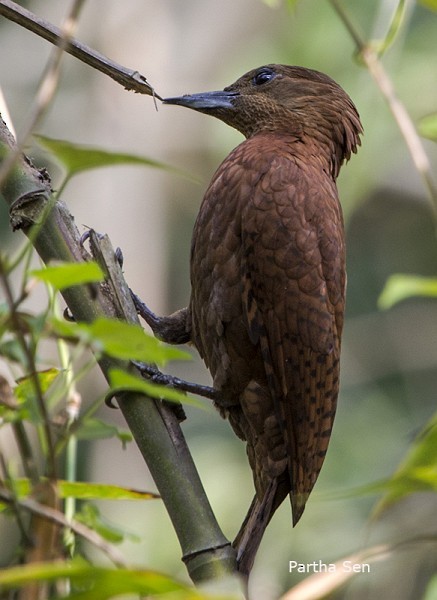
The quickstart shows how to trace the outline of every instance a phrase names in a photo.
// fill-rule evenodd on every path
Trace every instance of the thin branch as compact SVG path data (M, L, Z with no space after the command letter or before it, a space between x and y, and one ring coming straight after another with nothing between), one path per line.
M78 521L72 520L68 520L60 511L44 505L30 498L22 499L14 498L13 494L4 488L0 486L0 500L8 504L17 506L30 512L38 516L42 517L63 527L69 528L98 548L108 556L114 564L120 567L128 566L121 553L111 544L104 540L101 536Z
M355 44L359 55L379 88L389 107L404 139L415 166L422 178L430 199L435 216L437 219L437 188L432 176L430 163L414 124L404 105L397 96L392 82L371 44L365 41L338 0L329 0L331 4L343 22Z
M18 141L22 144L34 130L53 100L57 89L61 70L61 63L65 50L68 45L70 40L76 29L79 15L85 0L75 0L68 15L61 26L59 44L54 48L50 56L41 80L30 119L25 132Z
M85 63L107 75L120 84L126 89L139 93L153 96L161 100L161 98L147 81L146 77L142 75L136 70L128 69L120 65L75 39L70 39L65 48L65 51ZM33 14L10 0L0 0L0 14L31 31L55 45L59 45L62 39L62 33L57 27Z
M13 492L8 492L10 496L9 504L12 510L15 515L16 523L22 539L27 543L30 543L29 537L27 531L27 529L24 523L18 502L17 495ZM4 486L4 482L12 482L13 480L9 472L8 466L3 453L0 453L0 462L1 468L3 472L3 482L0 478L0 486Z
M47 110L53 99L56 92L60 74L61 61L64 54L64 50L68 47L73 33L76 27L79 14L85 0L75 0L59 32L57 47L53 51L50 56L40 83L27 125L17 141L17 146L8 156L4 161L0 170L0 184L7 176L28 139ZM0 15L3 10L15 12L18 8L21 12L23 9L14 3L7 0L0 0Z

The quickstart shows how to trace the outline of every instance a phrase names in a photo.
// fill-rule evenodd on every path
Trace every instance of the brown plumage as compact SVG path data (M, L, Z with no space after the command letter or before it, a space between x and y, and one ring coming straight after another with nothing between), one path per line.
M345 297L345 253L342 215L335 182L341 165L357 148L362 130L357 110L345 92L328 76L306 68L270 64L247 73L223 91L166 99L167 104L179 104L216 117L240 131L246 138L221 164L207 188L194 229L191 254L192 293L189 306L168 321L179 335L159 335L169 341L192 341L212 374L214 387L219 393L216 407L229 421L236 434L245 442L257 494L236 541L241 572L249 573L265 527L279 504L290 494L294 525L298 522L322 466L332 430L338 392L340 349Z

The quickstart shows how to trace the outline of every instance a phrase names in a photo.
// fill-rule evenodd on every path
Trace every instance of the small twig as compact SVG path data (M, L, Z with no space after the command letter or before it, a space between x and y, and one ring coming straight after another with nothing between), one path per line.
M13 494L4 488L0 486L0 500L8 504L13 504L34 514L42 517L63 527L69 528L98 548L108 556L113 563L120 567L124 567L128 565L119 551L111 544L104 540L101 536L78 521L73 520L69 520L59 511L50 507L41 504L32 498L20 499L14 498Z
M431 174L431 166L419 135L411 118L404 105L397 96L391 80L383 67L376 54L370 47L366 47L362 53L362 57L368 69L384 96L403 136L416 168L423 180L427 189L434 211L437 216L437 190Z
M390 109L408 148L415 166L422 178L429 196L436 219L437 217L437 188L432 176L430 163L414 124L404 105L397 96L392 82L372 46L366 42L356 28L338 0L330 0L331 4L343 22L355 44L359 55L382 93Z
M126 89L139 93L149 95L160 100L161 98L147 81L145 76L141 75L138 71L126 68L120 65L85 45L74 39L70 39L68 43L65 47L65 51L85 63L107 75L120 84ZM42 37L55 45L59 45L63 37L60 29L48 22L38 17L29 11L9 0L0 0L0 14Z
M28 138L34 130L51 103L55 94L60 75L61 60L69 43L76 26L80 10L85 0L75 0L70 11L61 28L58 35L57 46L50 56L44 72L28 122L23 132L19 137L16 148L7 157L3 162L0 171L0 185L6 178L10 170L21 153L24 146ZM0 0L0 14L6 16L24 11L25 10L9 0Z
M36 465L32 447L24 425L22 421L18 420L14 423L12 423L12 427L15 439L20 452L20 456L25 474L34 485L38 482L39 478L38 470Z
M12 510L15 515L16 523L22 539L27 543L31 543L30 542L26 527L23 521L22 515L20 509L17 497L14 491L9 491L10 498L9 502L8 502ZM0 481L0 486L4 486L4 482L12 482L13 480L9 472L8 466L3 453L0 453L0 463L3 473L3 477L4 481Z

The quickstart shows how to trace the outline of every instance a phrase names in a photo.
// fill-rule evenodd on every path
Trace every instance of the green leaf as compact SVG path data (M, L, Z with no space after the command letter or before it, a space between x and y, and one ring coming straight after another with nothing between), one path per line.
M437 11L437 0L418 0L419 4L431 10L436 11Z
M6 340L0 344L0 356L2 356L9 361L16 362L25 366L27 358L23 349L21 345L15 337L14 339Z
M72 497L81 500L143 500L160 499L159 495L149 492L121 487L116 485L100 483L58 480L56 483L60 498ZM31 494L32 489L32 485L29 479L14 479L14 492L19 498L23 498ZM0 503L0 510L6 509L6 505Z
M380 309L389 309L394 305L405 299L416 296L425 297L437 297L437 279L411 275L397 274L389 277L378 300L378 305Z
M437 113L435 113L424 117L420 120L418 124L418 128L419 132L423 137L428 138L434 141L437 141Z
M274 9L278 8L283 4L283 0L262 0L262 2L270 8ZM299 0L285 0L285 3L288 9L293 10L296 6Z
M381 40L374 40L370 43L376 53L380 56L393 44L401 28L404 21L406 10L406 0L398 0L398 4L394 12L385 37Z
M14 588L38 581L55 581L66 577L74 584L79 585L81 590L90 590L69 595L69 598L92 598L96 600L110 598L123 593L134 593L144 595L153 595L183 591L189 588L164 575L150 571L141 570L100 568L82 561L58 562L43 562L14 567L0 571L0 585L3 589Z
M72 497L77 499L108 500L143 500L158 499L161 497L154 493L126 488L120 486L109 484L82 482L72 482L57 480L58 487L61 498Z
M374 495L384 493L389 487L390 483L390 479L387 478L366 484L347 489L340 489L333 491L325 492L316 494L315 499L323 501L335 501L360 497L367 495Z
M43 136L37 134L36 138L39 144L46 149L58 159L67 171L68 179L76 174L87 170L117 165L135 165L144 166L162 169L187 177L187 174L167 164L146 157L124 153L107 151L99 148L84 145L76 144L63 140L53 139Z
M75 514L75 519L96 532L102 537L108 541L115 544L123 542L127 538L137 542L141 540L139 537L125 531L114 525L101 516L99 509L94 504L87 503L82 506L81 511Z
M68 596L68 600L104 600L126 594L130 595L165 598L170 600L240 600L244 597L241 592L237 591L232 594L215 593L196 589L169 576L155 571L124 568L99 567L79 559L71 561L37 562L5 569L0 571L0 589L18 588L36 582L55 582L62 579L68 579L72 586L72 591ZM241 585L235 577L233 584L234 589L239 590Z
M22 400L26 400L34 396L34 375L28 375L17 380L18 385L15 387L14 392L18 399ZM61 371L55 368L51 368L46 370L40 371L36 374L38 378L42 393L45 393Z
M168 360L186 360L191 358L189 354L178 349L165 345L154 337L147 334L140 326L109 318L100 317L90 324L82 323L72 323L54 319L50 322L56 334L63 337L79 341L93 347L96 352L105 353L116 358L128 360L135 360L148 363L156 363L163 366Z
M80 427L75 433L76 437L81 440L90 440L103 439L117 437L124 443L128 441L132 441L132 437L130 433L125 431L121 431L117 426L107 424L99 419L93 417L89 417L83 421Z
M154 337L146 334L140 326L131 324L113 319L99 318L89 325L87 327L92 337L100 342L105 353L115 357L123 359L140 361L148 363L155 362L161 365L165 364L168 360L184 360L190 358L189 354L172 347L165 345Z
M35 401L36 397L35 382L35 374L20 378L17 382L18 385L14 388L14 393L18 401L29 411L29 415L28 415L32 422L39 422L40 418L40 414ZM37 372L36 374L42 394L46 393L50 386L58 376L60 372L58 369L52 368L46 370Z
M93 282L98 282L104 280L104 275L99 265L93 261L80 263L60 263L55 265L51 264L43 269L31 271L31 275L42 281L50 284L57 289L60 290L77 285L85 284Z
M129 391L138 392L154 398L187 404L198 408L207 409L204 404L192 397L186 395L178 390L165 386L156 384L131 374L119 369L109 369L109 378L112 396L124 391Z
M423 600L436 600L437 598L437 575L433 575L430 579L426 588L425 594L422 599Z
M405 458L393 476L386 484L388 491L383 497L377 505L374 511L374 515L377 516L388 507L406 496L419 491L437 492L437 415L435 415L417 438L409 450Z

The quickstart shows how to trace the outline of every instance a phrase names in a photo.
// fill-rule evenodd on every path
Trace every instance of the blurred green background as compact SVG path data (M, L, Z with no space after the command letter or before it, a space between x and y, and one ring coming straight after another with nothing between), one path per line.
M398 541L423 534L437 534L437 505L435 493L414 494L373 521L368 520L376 495L347 495L350 489L391 475L419 431L435 411L437 380L437 301L414 298L382 313L376 304L388 275L397 272L437 276L437 251L435 225L426 192L392 116L368 72L355 61L353 42L328 0L302 0L290 11L284 3L255 0L140 0L96 2L89 0L83 11L77 38L124 65L142 72L162 96L223 88L249 69L272 62L302 65L328 73L348 91L360 113L365 131L362 148L340 174L339 187L346 222L348 246L348 303L342 355L342 384L336 423L325 465L299 526L293 531L289 504L285 501L268 528L255 565L251 583L253 600L272 600L305 576L288 572L288 560L332 562L372 544ZM127 166L84 173L71 182L64 195L80 229L87 225L107 234L124 251L126 281L157 313L166 314L187 304L189 296L189 252L191 231L204 189L216 167L242 137L218 121L175 107L154 107L152 99L131 93L67 55L57 97L37 133L112 150L141 154L175 165L200 178L201 184L160 171ZM254 492L244 446L214 411L187 410L189 417L183 427L217 517L227 536L235 536ZM410 0L402 30L382 60L402 100L415 121L437 109L437 14ZM347 599L388 598L399 599L436 598L426 585L437 568L437 542L413 544L370 567L371 573L358 576L334 597ZM141 537L141 543L126 540L123 550L132 563L162 570L186 579L178 544L161 502L100 504L105 517ZM14 24L0 18L0 83L17 131L24 128L51 45ZM102 441L81 446L81 477L145 489L155 488L134 444L123 452L118 441ZM367 40L384 36L396 1L382 0L343 0L342 4ZM59 25L68 3L40 0L26 3L27 8ZM190 380L209 383L209 375L196 356L192 363L175 366L174 372ZM9 562L16 538L12 528L0 520L0 565ZM7 211L0 205L0 248L16 247L20 240L9 232ZM92 399L105 388L97 369L80 387L85 400ZM425 148L435 169L437 145L424 141ZM102 414L106 420L122 424L119 413L105 409ZM14 446L2 429L0 442L13 456ZM29 150L40 163L48 160L41 151ZM56 183L59 174L56 165L48 165ZM10 378L6 364L0 362L0 372Z

